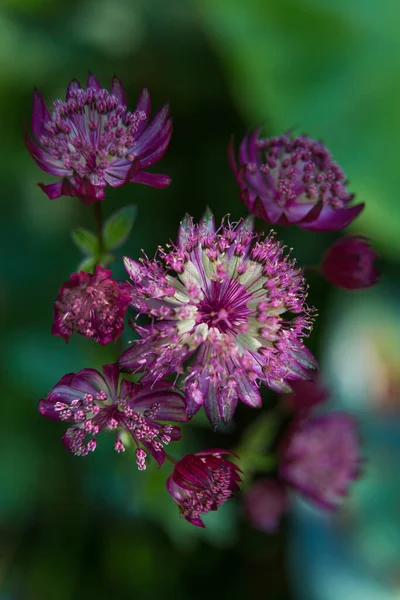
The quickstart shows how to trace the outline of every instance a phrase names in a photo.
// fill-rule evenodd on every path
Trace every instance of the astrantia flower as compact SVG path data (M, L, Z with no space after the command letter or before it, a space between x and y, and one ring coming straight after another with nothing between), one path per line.
M140 313L148 314L153 322L146 326L136 326L140 339L119 358L120 369L132 372L144 372L143 381L150 382L171 373L184 374L188 414L191 418L203 404L210 421L215 424L222 419L226 424L232 418L238 399L253 407L261 406L259 384L263 383L278 391L290 391L290 380L309 377L308 369L316 366L315 360L303 345L302 339L312 327L312 312L306 304L305 282L300 272L271 235L265 239L253 233L249 220L233 224L222 224L217 232L210 212L199 225L195 225L192 218L186 217L181 226L178 245L169 251L160 250L160 260L143 259L138 263L125 257L125 265L132 281L132 305Z
M377 254L371 247L367 238L359 235L349 235L341 238L334 243L327 251L322 261L321 270L324 277L332 284L345 289L351 290L371 287L379 280L380 274L374 263L377 258Z
M288 500L286 486L280 479L265 478L257 481L254 484L245 494L243 502L244 511L248 519L253 526L258 529L265 532L272 533L278 529L281 520L288 508Z
M117 339L121 335L124 325L124 317L131 298L129 285L125 283L119 283L112 279L110 271L98 265L94 274L85 272L75 273L69 279L61 288L57 299L54 305L54 322L52 326L53 335L61 336L67 341L72 334L78 333L92 339L101 344L106 344Z
M266 139L259 139L260 129L256 129L250 136L245 136L240 145L238 156L238 166L235 159L233 144L229 147L229 160L241 191L241 196L249 209L255 215L272 223L285 225L296 224L304 229L320 231L342 229L352 222L365 205L348 206L354 196L346 190L346 180L343 171L332 159L328 151L322 143L305 136L293 138L287 134Z
M145 460L148 452L152 455L160 466L166 458L163 446L180 438L180 427L159 423L164 421L173 422L183 422L187 419L185 411L185 404L180 394L174 390L169 382L159 382L151 387L133 383L123 379L118 387L119 370L116 364L102 366L104 375L93 369L84 369L79 372L65 375L50 392L46 399L39 400L39 410L42 415L50 419L72 423L63 436L64 445L73 454L83 456L95 450L97 435L104 429L115 430L115 450L122 453L125 449L120 433L124 430L129 433L136 447L136 458L138 467L141 471L146 468Z
M354 420L345 413L333 413L310 418L304 421L298 421L292 428L282 446L280 473L282 478L306 498L313 501L323 508L334 509L339 505L343 496L347 494L350 484L360 473L360 452Z
M33 139L26 135L26 145L33 158L44 171L63 179L59 182L40 186L51 200L63 195L79 197L86 205L105 198L106 186L118 187L130 181L161 188L171 183L168 176L143 171L161 159L168 146L172 130L172 120L168 119L169 109L167 104L163 106L149 125L150 97L147 89L142 90L135 112L127 111L124 88L118 78L114 77L110 92L102 88L96 78L90 73L84 90L76 79L69 83L65 101L55 100L51 115L38 89L35 91L32 120Z
M238 484L241 480L239 474L240 470L238 466L221 457L225 454L234 454L226 450L210 449L205 451L186 455L175 464L173 472L167 481L167 488L174 501L179 505L181 515L191 523L200 527L206 526L200 517L210 511L214 511L240 489Z

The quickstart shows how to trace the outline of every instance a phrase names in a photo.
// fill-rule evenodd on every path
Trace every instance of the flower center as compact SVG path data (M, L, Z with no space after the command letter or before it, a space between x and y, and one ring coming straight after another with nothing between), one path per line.
M332 159L328 151L318 142L306 137L301 136L293 140L287 136L276 138L258 140L257 144L258 150L265 153L265 162L261 165L260 170L269 181L275 183L277 194L275 199L278 204L283 207L296 201L315 201L319 200L336 208L342 208L351 197L345 186L345 176L341 169ZM247 166L250 173L257 165L251 164Z
M251 296L241 284L236 280L230 280L221 282L212 281L210 287L205 294L204 298L197 306L198 311L197 316L198 323L206 323L209 327L213 327L217 329L222 333L238 333L240 326L247 323L248 316L252 311L248 308L247 304Z
M109 164L115 160L124 159L131 161L136 157L128 153L133 145L141 123L146 119L145 111L128 112L125 106L120 104L119 99L104 89L98 90L90 87L86 90L80 89L71 90L69 99L65 102L57 101L54 105L52 116L45 126L49 133L41 136L40 144L49 151L53 158L73 174L80 176L90 176L93 184L100 183Z

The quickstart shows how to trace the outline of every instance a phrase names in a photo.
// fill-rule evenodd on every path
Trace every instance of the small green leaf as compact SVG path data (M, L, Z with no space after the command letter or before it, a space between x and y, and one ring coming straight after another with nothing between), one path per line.
M72 230L71 234L74 244L80 249L82 253L89 256L92 255L96 255L98 251L98 242L97 238L93 233L83 227L79 227Z
M104 225L103 233L105 250L109 250L118 248L126 242L133 226L135 220L137 209L135 205L127 205L116 212L107 219Z
M93 273L97 261L96 257L92 256L86 258L81 261L77 268L77 272L84 271L89 273Z
M115 255L114 255L110 253L104 253L100 258L99 262L102 266L106 266L112 262L116 259Z

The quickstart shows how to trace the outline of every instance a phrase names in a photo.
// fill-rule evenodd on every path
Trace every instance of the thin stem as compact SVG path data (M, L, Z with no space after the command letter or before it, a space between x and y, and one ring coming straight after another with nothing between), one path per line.
M177 459L173 458L172 456L167 453L165 453L165 455L166 459L172 463L172 464L176 464L177 463Z
M103 225L103 220L101 204L99 201L94 203L94 212L98 241L98 246L99 250L98 251L97 264L99 263L104 251Z

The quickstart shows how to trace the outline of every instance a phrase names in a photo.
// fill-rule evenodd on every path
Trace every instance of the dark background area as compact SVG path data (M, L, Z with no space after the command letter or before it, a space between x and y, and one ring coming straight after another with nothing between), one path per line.
M377 3L321 0L201 0L197 2L149 0L9 0L0 4L0 113L2 156L0 171L2 194L0 308L2 314L0 440L0 600L56 600L119 598L238 598L262 595L271 600L392 599L399 593L399 451L398 412L400 403L398 365L400 356L399 289L400 216L398 164L400 124L400 42L398 32L400 6L396 0ZM38 86L48 104L64 95L69 81L77 77L83 85L89 70L108 88L115 72L123 82L132 110L142 87L149 87L154 112L169 99L175 128L167 155L152 170L170 175L174 183L164 191L132 184L109 192L103 206L105 217L126 203L138 204L137 222L122 252L136 259L142 248L152 257L158 245L175 238L179 222L186 211L198 219L208 204L219 219L228 212L234 221L247 214L226 161L227 140L233 133L237 143L248 129L264 123L265 134L279 134L293 127L325 142L350 178L350 187L368 206L351 230L369 235L381 256L382 282L375 290L349 294L332 289L315 275L310 275L310 301L320 313L309 345L321 362L322 374L332 390L332 406L348 409L359 418L366 459L365 475L338 516L328 519L295 502L291 516L277 535L268 536L251 528L241 513L240 496L206 519L207 528L200 531L181 519L164 486L170 466L138 472L131 452L117 456L106 434L95 453L83 459L69 455L59 441L65 426L41 418L36 403L65 373L115 360L115 346L101 348L86 339L72 339L68 345L51 335L52 306L60 285L76 269L80 257L70 238L70 229L81 224L94 230L93 211L72 197L50 201L35 184L52 180L32 160L23 145L21 121L30 124L33 87ZM234 447L256 413L242 407L231 427L213 434L202 416L185 428L183 440L173 447L176 455L210 446ZM292 228L277 231L302 265L314 264L337 235L309 233ZM115 277L124 277L121 261L113 264Z

